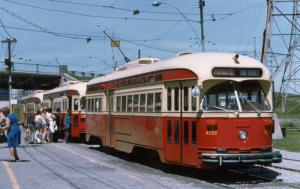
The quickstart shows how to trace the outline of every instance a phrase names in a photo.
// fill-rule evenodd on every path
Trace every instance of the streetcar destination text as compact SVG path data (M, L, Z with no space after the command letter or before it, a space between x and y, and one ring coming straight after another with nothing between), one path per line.
M214 68L212 71L212 75L215 77L261 77L262 75L262 70L258 68L226 68L223 67L219 68Z

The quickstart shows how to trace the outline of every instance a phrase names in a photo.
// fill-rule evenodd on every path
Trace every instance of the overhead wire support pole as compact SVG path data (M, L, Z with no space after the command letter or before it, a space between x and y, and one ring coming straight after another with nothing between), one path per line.
M266 65L267 63L267 51L269 47L270 39L270 33L272 17L273 7L273 0L267 0L267 15L265 29L263 35L263 42L262 49L261 62Z
M130 59L127 57L125 55L121 49L117 44L116 46L121 53L124 58L126 63L130 62ZM114 40L105 32L105 31L104 29L103 33L112 41Z
M16 39L5 39L7 40L3 40L0 42L7 44L8 50L8 57L9 58L5 59L5 71L8 75L8 82L9 98L9 107L11 113L12 111L12 102L11 104L12 96L12 72L11 74L12 69L11 52L11 46L12 44L17 42Z
M203 0L199 0L200 16L200 22L201 38L200 42L201 44L202 52L205 52L205 46L204 41L205 37L204 32L204 21L203 12L203 8L205 5L205 1Z

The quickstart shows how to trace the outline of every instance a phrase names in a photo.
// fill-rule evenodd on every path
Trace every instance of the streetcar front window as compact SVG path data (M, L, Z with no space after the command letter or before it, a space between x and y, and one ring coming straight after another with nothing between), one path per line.
M203 105L202 103L203 110L210 111L219 111L234 110L238 110L238 106L234 91L234 85L231 83L227 82L225 83L219 84L215 86L208 90L204 96L203 101Z
M258 82L252 81L246 81L248 82L243 82L238 85L237 88L239 96L240 104L241 102L241 107L243 111L254 111L258 112L263 111L270 111L271 109L271 107L269 102L262 88Z
M259 82L255 81L246 81L238 83L230 81L228 81L216 85L212 87L204 94L203 98L202 107L204 111L250 111L257 112L266 111L270 111L271 107L269 102ZM240 108L239 106L240 103Z

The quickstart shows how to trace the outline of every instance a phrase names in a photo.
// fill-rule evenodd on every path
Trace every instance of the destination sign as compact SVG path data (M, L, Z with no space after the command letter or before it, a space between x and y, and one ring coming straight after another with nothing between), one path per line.
M254 78L257 77L261 77L262 75L262 70L259 68L233 68L217 67L219 68L214 68L212 71L212 75L215 77L250 77Z

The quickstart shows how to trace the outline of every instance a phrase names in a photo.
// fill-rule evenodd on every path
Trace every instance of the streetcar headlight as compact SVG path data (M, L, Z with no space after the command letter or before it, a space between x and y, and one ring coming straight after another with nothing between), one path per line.
M239 130L239 137L242 141L243 140L247 139L247 132L245 130L241 130L240 132Z

